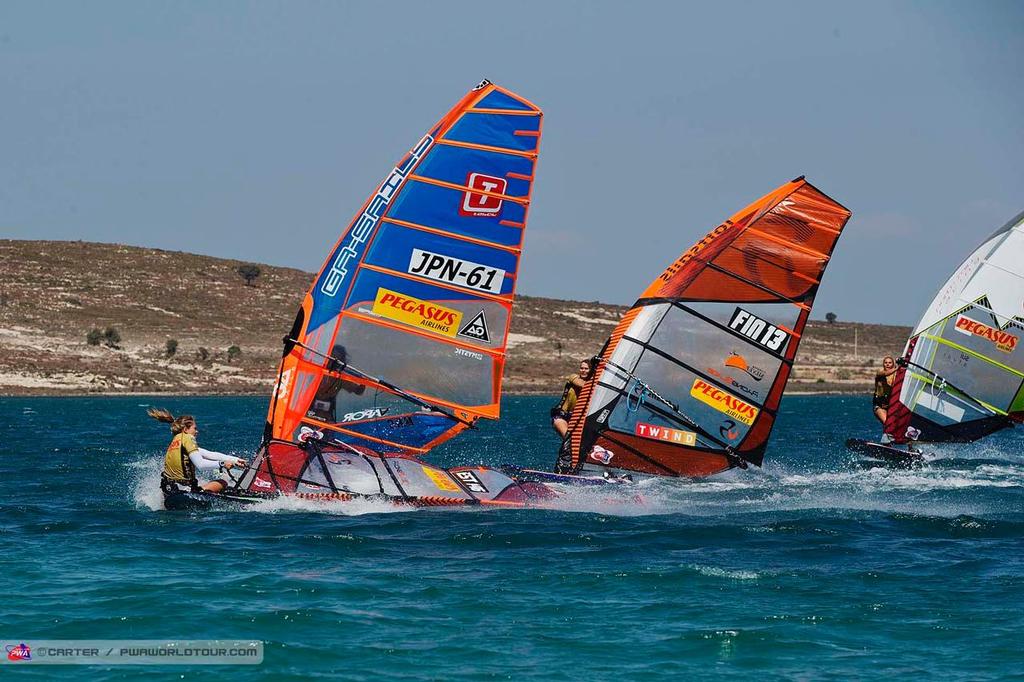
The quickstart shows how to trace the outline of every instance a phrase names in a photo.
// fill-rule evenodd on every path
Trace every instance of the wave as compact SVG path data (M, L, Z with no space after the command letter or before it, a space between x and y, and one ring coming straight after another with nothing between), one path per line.
M708 577L730 579L728 580L749 581L757 580L762 577L762 573L750 570L731 570L718 567L695 564L691 564L689 567L698 573Z
M998 495L999 491L1024 487L1024 458L993 456L992 447L981 450L978 457L965 457L963 447L911 469L895 469L879 464L822 469L771 462L763 469L734 470L703 480L649 478L632 485L567 490L543 508L550 511L597 514L626 517L671 514L708 517L811 510L912 514L943 518L1000 516L1006 512L1005 500ZM250 506L240 513L274 514L296 512L346 516L413 512L473 513L487 508L419 509L376 500L322 501L283 497ZM149 456L127 462L131 494L137 507L155 511L164 509L159 486L160 457Z

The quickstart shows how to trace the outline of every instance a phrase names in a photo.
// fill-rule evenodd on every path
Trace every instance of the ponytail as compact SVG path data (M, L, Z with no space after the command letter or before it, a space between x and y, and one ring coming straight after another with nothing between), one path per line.
M195 423L194 417L190 415L183 415L176 417L166 409L151 408L147 410L147 414L158 421L170 424L170 428L173 434L177 435Z

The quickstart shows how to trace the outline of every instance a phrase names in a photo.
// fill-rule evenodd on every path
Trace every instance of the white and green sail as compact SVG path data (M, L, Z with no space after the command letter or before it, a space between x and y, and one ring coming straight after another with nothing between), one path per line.
M894 385L884 432L897 441L972 441L1024 420L1024 245L1024 213L1020 214L990 236L959 266L938 293L910 336Z

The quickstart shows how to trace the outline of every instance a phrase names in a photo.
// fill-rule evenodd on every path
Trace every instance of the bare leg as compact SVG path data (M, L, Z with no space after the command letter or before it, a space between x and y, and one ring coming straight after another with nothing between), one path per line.
M566 420L561 418L557 418L553 420L553 427L555 430L564 441L568 430L568 424Z
M204 484L202 487L202 490L216 493L222 492L225 488L225 484L220 481L215 481Z
M875 407L874 410L874 414L880 423L884 424L886 420L887 416L887 408Z

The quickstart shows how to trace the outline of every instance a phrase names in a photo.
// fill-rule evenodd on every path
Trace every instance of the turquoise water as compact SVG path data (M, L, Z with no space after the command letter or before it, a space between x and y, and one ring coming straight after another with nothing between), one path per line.
M195 679L213 674L230 679L679 679L695 676L729 679L974 679L1021 678L1024 660L1019 639L1024 627L1024 453L1021 432L1002 433L977 446L942 446L921 470L897 471L857 464L841 446L846 437L874 435L867 398L786 397L764 468L703 481L655 481L640 486L643 504L597 495L573 497L559 510L397 510L377 505L338 506L286 503L243 512L173 513L160 511L156 471L170 432L143 415L152 398L0 398L0 639L259 639L267 643L263 665L227 668L0 668L0 676L36 679L73 675L90 679ZM486 424L446 446L434 460L445 464L514 462L547 467L556 446L545 419L551 398L509 398L501 422ZM245 455L256 446L266 401L253 398L173 398L155 404L198 416L202 446Z

